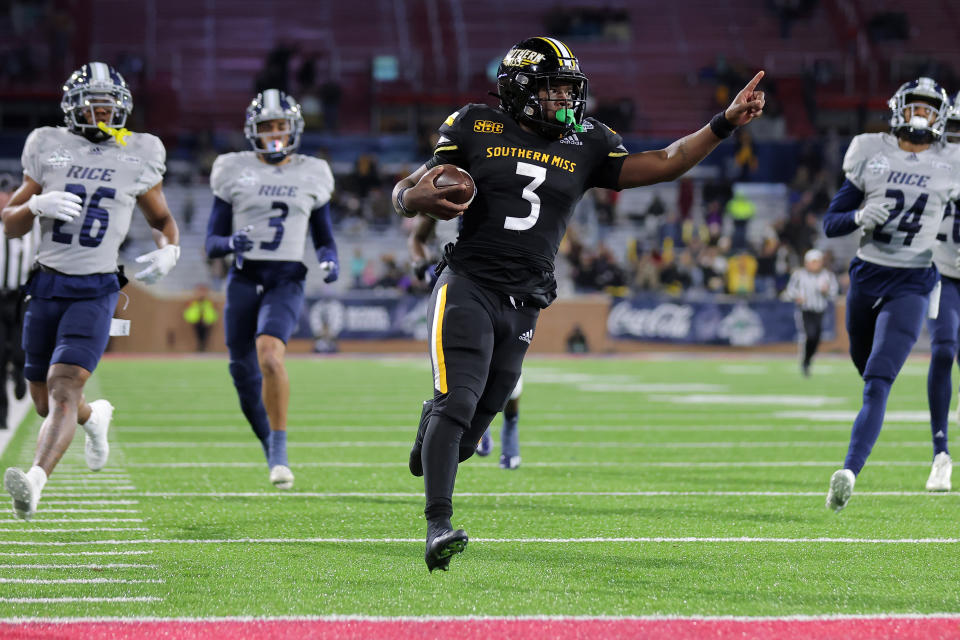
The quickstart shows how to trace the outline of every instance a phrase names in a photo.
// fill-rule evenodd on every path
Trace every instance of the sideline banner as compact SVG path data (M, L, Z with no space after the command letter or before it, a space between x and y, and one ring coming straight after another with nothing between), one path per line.
M615 339L683 343L745 346L796 341L798 336L797 313L795 304L775 300L737 300L725 297L690 300L654 295L646 295L629 298L613 298L607 324L609 335ZM824 314L822 340L827 341L835 338L835 311L832 303Z
M301 318L292 338L323 339L410 339L427 340L429 328L426 315L429 298L425 296L401 295L380 295L362 292L322 298L310 297L306 298Z

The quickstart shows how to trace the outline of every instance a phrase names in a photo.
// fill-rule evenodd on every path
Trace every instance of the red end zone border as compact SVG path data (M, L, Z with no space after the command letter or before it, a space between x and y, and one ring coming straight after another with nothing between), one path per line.
M248 618L190 619L0 621L0 640L140 640L150 638L175 638L179 640L359 640L430 640L434 639L481 640L504 638L515 640L578 640L590 638L609 640L735 640L851 640L960 640L960 614L890 616L802 616L779 618L704 617L700 618L659 617L614 617L419 618L332 617L259 619Z

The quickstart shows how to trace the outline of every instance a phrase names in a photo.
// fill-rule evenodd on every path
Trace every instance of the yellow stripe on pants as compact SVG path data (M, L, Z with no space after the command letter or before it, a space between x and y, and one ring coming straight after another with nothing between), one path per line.
M434 312L433 331L431 338L431 345L432 357L434 364L434 370L435 388L441 393L447 393L447 386L444 355L442 345L443 323L444 311L446 299L447 284L443 284L438 293L437 300Z

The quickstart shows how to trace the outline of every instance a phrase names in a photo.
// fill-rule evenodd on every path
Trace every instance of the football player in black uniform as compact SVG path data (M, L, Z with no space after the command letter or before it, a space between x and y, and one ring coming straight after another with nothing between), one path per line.
M427 527L425 560L429 569L447 569L451 556L464 550L468 535L451 527L453 489L458 463L470 457L494 415L503 408L520 375L522 360L533 336L538 313L557 297L553 262L575 205L588 188L624 189L677 179L704 158L725 138L763 112L764 95L755 89L764 72L759 72L724 111L715 115L708 125L660 150L628 154L618 133L584 114L589 82L568 46L553 38L539 37L522 41L509 50L498 68L499 108L470 103L449 116L441 127L434 157L394 187L393 200L397 213L410 217L418 213L449 220L466 212L458 241L445 247L443 267L432 293L430 349L434 376L434 398L424 408L409 466L414 474L424 473ZM465 185L437 187L432 183L442 164L455 164L471 173L478 191L470 205L456 205L447 198L453 190L466 191Z

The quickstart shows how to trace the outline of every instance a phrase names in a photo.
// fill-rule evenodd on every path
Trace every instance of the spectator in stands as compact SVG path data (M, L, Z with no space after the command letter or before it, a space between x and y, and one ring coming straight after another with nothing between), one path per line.
M698 257L698 266L702 274L703 286L708 292L715 293L724 293L725 289L725 278L727 271L727 261L720 252L716 245L707 245Z
M754 177L759 167L759 162L754 149L751 135L746 129L740 129L735 133L736 147L733 158L734 174L739 181L749 181Z
M775 297L778 291L777 282L777 256L780 242L771 228L768 233L764 236L761 248L757 256L756 293L766 297Z
M755 257L745 251L734 255L728 259L727 282L727 289L728 293L736 295L752 295L755 291L755 278L757 271L757 261Z
M743 189L736 189L733 197L727 202L725 210L733 223L732 244L731 248L733 252L745 251L748 247L748 228L750 221L756 216L756 205L746 194Z
M352 279L352 287L356 289L364 288L363 276L367 266L367 262L361 249L358 245L354 250L353 256L350 262L350 271Z

